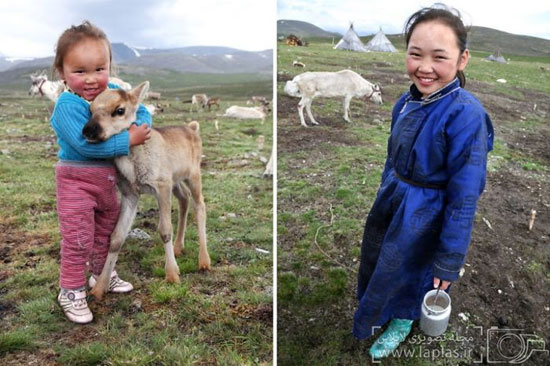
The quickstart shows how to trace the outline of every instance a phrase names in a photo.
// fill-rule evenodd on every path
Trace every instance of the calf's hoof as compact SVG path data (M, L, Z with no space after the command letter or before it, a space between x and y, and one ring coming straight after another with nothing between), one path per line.
M177 257L181 256L182 254L183 256L184 250L184 249L180 247L181 248L179 248L175 246L174 249L174 255Z
M90 294L90 295L94 297L94 300L99 301L101 301L102 300L104 295L104 291L97 286L97 284L91 289Z
M179 273L179 269L178 271L167 271L166 273L165 280L169 283L180 283Z
M202 271L211 271L210 259L208 261L203 263L199 263L199 270Z

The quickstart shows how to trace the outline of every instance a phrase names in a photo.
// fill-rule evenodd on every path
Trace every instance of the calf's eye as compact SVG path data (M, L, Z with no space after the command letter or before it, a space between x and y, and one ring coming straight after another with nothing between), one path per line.
M125 109L121 107L120 107L116 109L115 110L112 115L113 117L116 116L120 116L124 115L125 111Z

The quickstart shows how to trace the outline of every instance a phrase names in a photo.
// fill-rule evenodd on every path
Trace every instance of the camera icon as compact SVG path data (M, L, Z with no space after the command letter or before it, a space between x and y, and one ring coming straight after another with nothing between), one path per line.
M549 351L545 349L545 341L536 335L526 333L521 329L501 329L493 327L487 330L487 363L500 363L521 364L531 357L534 351L547 353Z

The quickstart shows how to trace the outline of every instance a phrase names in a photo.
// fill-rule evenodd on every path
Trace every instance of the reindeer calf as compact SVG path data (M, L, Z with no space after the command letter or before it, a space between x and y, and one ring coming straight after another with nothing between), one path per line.
M159 219L158 230L164 243L166 280L170 282L179 282L179 270L175 257L183 252L189 197L193 198L198 227L199 245L199 269L210 270L210 260L206 243L206 211L202 191L200 166L202 149L198 123L194 121L187 126L176 126L151 129L151 139L141 145L131 147L131 155L114 158L114 162L119 173L119 188L121 192L121 209L118 221L112 234L108 256L100 277L91 292L99 301L107 290L111 273L115 266L118 255L136 215L139 196L143 193L155 194L159 208ZM120 89L107 89L95 98L90 107L92 116L82 132L89 142L100 142L128 128L135 121L137 108L148 89L149 83L145 82L128 92ZM175 244L172 243L171 200L172 192L179 201L179 217L177 234Z

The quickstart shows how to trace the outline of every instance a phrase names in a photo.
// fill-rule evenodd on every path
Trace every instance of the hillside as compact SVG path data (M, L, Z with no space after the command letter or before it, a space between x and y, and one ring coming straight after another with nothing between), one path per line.
M519 35L509 33L490 28L476 26L472 26L470 32L470 48L474 50L481 50L493 52L495 49L499 48L502 54L507 55L542 56L550 57L550 40L535 37Z
M131 65L172 70L179 72L204 73L272 73L273 50L268 50L252 52L225 47L205 46L197 46L167 49L141 49L132 47L122 43L112 43L113 58L115 65ZM51 68L53 57L39 58L31 60L23 60L9 61L5 58L0 57L0 71L13 70L26 68L45 69Z
M498 48L504 56L511 55L546 57L550 57L550 40L535 37L519 35L514 34L490 28L478 26L472 26L469 33L470 41L470 49L479 51L492 52ZM288 20L279 20L277 24L277 31L278 35L286 35L293 33L301 37L310 38L331 38L339 34L328 32L310 23L300 21ZM387 35L397 48L404 47L403 37L399 34ZM363 42L367 42L374 35L359 34Z
M293 20L277 20L277 36L288 36L289 34L293 34L299 37L331 37L342 37L342 35L338 33L330 32L324 30L310 23L301 21Z

